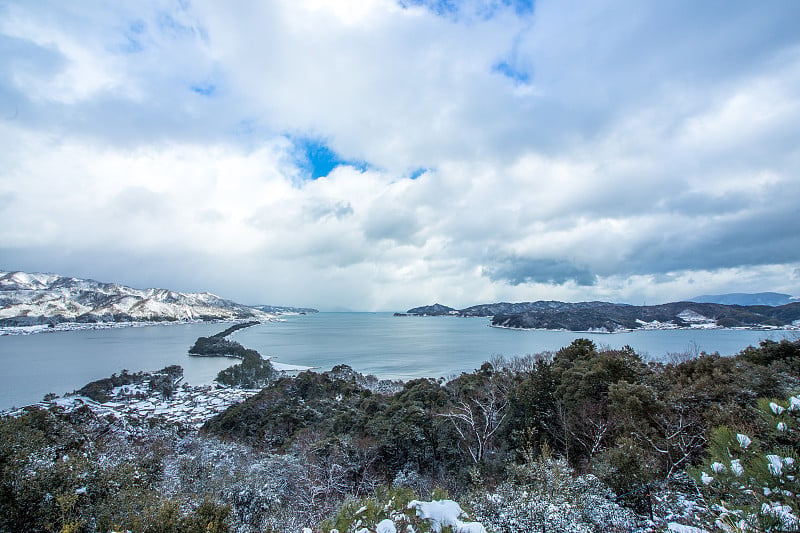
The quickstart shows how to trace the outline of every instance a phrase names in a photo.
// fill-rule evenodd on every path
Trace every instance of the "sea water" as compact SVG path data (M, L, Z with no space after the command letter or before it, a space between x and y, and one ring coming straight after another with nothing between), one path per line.
M491 328L489 318L432 317L396 317L389 313L317 313L284 317L282 321L262 324L235 332L230 338L280 362L314 367L324 370L345 363L360 372L384 378L449 377L471 371L496 355L510 357L554 351L580 337L592 339L598 346L616 348L628 345L650 360L669 360L670 354L693 353L701 351L732 355L765 339L795 338L798 332L742 330L659 330L605 334L556 331L526 331ZM0 336L0 410L34 403L50 392L61 394L77 389L89 382L122 371L156 370L173 363L184 367L186 381L194 385L211 383L218 372L237 361L227 358L203 358L188 356L188 349L199 336L209 336L228 327L219 322L42 333L24 336Z

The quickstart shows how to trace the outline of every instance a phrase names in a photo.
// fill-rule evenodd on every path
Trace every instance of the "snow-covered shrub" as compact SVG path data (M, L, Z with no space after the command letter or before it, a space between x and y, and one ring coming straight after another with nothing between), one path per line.
M718 512L716 527L728 531L800 532L800 429L800 398L793 396L786 402L763 400L759 401L759 407L773 431L759 439L722 427L715 429L710 444L710 457L704 466L694 474L717 505L714 507Z
M633 512L615 503L613 492L593 475L575 476L565 461L545 456L534 462L516 467L514 479L502 484L490 493L473 494L468 502L474 510L474 517L495 533L544 530L554 533L592 533L597 532L632 531L637 523Z
M375 532L376 525L386 519L395 519L401 523L406 520L405 510L409 502L416 497L414 491L406 487L378 487L372 497L361 499L350 499L343 504L332 519L328 519L322 523L321 530L326 532L335 529L343 533L360 531L364 528L371 528Z
M458 503L447 499L427 501L415 500L416 494L408 487L380 487L373 497L359 500L351 500L342 505L335 517L323 522L319 530L325 533L336 531L343 533L387 533L411 531L419 533L486 533L486 529L480 523L471 521Z
M309 511L303 504L302 498L307 491L303 484L303 466L298 458L290 455L283 456L256 452L249 447L208 437L192 436L180 440L175 446L174 453L165 458L162 490L165 495L191 504L204 495L211 495L231 507L231 520L235 528L244 530L273 531L298 530L301 525L318 519L315 513Z

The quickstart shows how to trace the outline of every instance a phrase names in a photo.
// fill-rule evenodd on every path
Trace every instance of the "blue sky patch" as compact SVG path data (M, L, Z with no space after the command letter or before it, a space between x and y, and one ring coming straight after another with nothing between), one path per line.
M517 15L522 16L530 14L534 11L534 0L482 0L475 3L465 2L458 0L398 0L398 4L404 8L415 6L422 6L438 16L456 18L465 13L469 15L473 14L483 19L490 19L499 11L508 7L512 7Z
M518 15L525 15L533 13L534 9L534 0L513 0L509 3L514 6L515 10Z
M413 6L423 6L437 15L442 16L451 16L457 14L459 11L459 3L455 0L398 0L398 3L401 7L406 8Z
M369 164L364 161L343 158L322 141L318 139L306 138L294 138L293 141L298 152L298 166L305 170L310 174L311 179L316 179L327 176L332 170L341 165L346 165L357 169L363 172L369 168Z
M202 96L209 96L213 95L216 91L216 85L209 83L197 83L190 86L192 91Z
M492 71L509 78L518 83L525 84L530 81L530 76L527 72L514 68L512 65L505 61L501 61L493 66Z
M132 54L140 52L143 50L143 46L140 41L130 36L126 36L126 42L120 46L120 51L126 54Z
M410 173L409 178L409 179L414 180L415 180L425 173L429 171L430 169L423 167L419 167L421 168L416 169Z
M162 33L170 36L174 38L183 37L191 37L195 36L195 30L193 27L182 24L168 13L161 13L157 20L158 26Z
M124 33L125 42L119 46L119 50L123 53L128 54L132 54L140 52L144 49L144 47L140 39L145 34L146 28L145 22L141 20L132 21Z

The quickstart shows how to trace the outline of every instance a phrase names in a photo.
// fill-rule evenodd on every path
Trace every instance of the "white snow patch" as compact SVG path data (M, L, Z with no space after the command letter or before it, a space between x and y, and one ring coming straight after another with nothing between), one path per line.
M741 464L740 459L736 459L731 461L731 470L737 477L742 475L744 473L744 469Z
M794 396L790 397L790 403L789 410L792 411L800 411L800 397L797 397Z
M677 316L687 322L694 324L705 324L713 322L713 320L690 309L686 309L677 315Z
M774 402L770 402L769 406L771 410L772 410L774 414L778 415L782 414L785 410L786 409L779 405Z
M771 505L767 503L762 504L761 512L765 515L770 515L775 517L781 521L784 531L795 531L800 525L800 518L793 514L790 506L781 504L780 502L772 502Z
M667 524L668 531L676 533L707 533L706 530L696 527L683 525L676 522L671 522Z
M418 517L430 520L431 524L431 529L436 533L441 533L442 527L447 526L451 527L455 533L487 533L483 525L477 522L464 523L460 521L459 517L464 513L457 502L450 500L438 500L427 502L412 500L408 505L408 509L415 509Z
M745 449L749 447L749 446L752 442L750 438L747 436L743 434L737 434L737 439L739 444L741 448Z
M648 322L640 319L636 319L636 323L642 326L638 329L647 330L667 330L680 329L678 325L671 321L667 322L662 322L655 320Z
M769 471L775 476L780 476L782 472L783 462L780 456L772 454L768 454L766 457L769 463L768 466Z
M384 519L376 525L376 533L397 533L395 525L393 521L389 519Z

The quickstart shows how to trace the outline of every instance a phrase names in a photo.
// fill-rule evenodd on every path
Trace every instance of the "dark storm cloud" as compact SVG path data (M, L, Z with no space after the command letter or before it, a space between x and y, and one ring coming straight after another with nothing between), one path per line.
M663 233L657 234L632 251L624 264L628 267L625 271L632 273L654 273L681 270L710 270L735 267L793 263L800 261L800 219L795 205L784 205L723 221L707 222L701 221L694 227L690 224L663 227Z
M581 286L591 286L596 283L597 277L587 269L576 266L568 261L555 259L539 259L520 257L507 257L494 259L483 270L485 275L494 281L501 281L514 285L518 285L527 283L562 284L572 281Z

